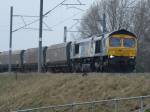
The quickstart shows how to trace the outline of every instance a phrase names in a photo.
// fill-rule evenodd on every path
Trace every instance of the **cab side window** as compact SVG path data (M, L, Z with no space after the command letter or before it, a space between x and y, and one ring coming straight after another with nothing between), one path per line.
M101 51L101 40L97 40L95 43L95 53L100 53Z
M79 54L79 44L75 44L75 54Z

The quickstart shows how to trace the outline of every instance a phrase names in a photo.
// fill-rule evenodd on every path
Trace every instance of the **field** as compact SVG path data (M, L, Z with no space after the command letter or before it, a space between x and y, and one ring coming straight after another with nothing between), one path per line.
M8 75L7 73L0 75L0 112L8 112L13 110L29 108L33 107L46 106L58 104L62 104L76 102L80 102L96 100L109 99L111 98L122 97L138 96L143 95L150 95L150 75L149 73L133 74L113 74L90 73L86 76L83 77L81 74L62 74L64 73L57 74L53 74L49 73L43 74L32 73L28 74L18 74L17 79L16 81L16 77L15 74Z

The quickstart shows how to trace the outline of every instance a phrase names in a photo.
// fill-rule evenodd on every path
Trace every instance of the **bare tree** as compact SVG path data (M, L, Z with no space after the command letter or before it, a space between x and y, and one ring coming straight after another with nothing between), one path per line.
M105 13L107 17L107 29L109 32L112 31L123 28L126 29L130 29L130 26L129 28L132 18L131 20L133 13L133 8L132 8L134 5L136 0L101 0L101 1L94 4L93 4L87 12L87 13L83 18L83 22L82 20L80 30L83 31L87 31L87 33L83 32L84 33L80 36L83 37L84 35L88 36L95 35L100 35L102 32L102 21L99 21L103 19L102 18L103 13Z
M150 61L149 59L150 55L150 49L149 51L150 45L150 38L149 34L150 30L150 0L142 0L138 2L135 9L134 18L133 24L134 24L133 26L133 30L139 39L139 45L138 43L139 47L138 45L139 49L138 51L137 66L138 64L137 68L141 71L150 71L150 65L149 67Z
M106 23L107 21L107 31L110 32L120 29L126 29L135 33L137 36L139 40L138 48L139 46L138 52L137 65L137 69L141 71L150 71L150 67L148 66L150 63L149 56L150 58L150 49L149 51L150 45L150 38L149 34L150 30L150 0L100 0L102 1L96 3L91 6L86 15L84 15L83 19L79 28L82 32L80 37L82 38L89 37L93 35L101 35L102 31L102 22L100 21L102 18L103 13L105 13L107 18Z
M83 21L81 23L81 27L79 29L82 31L81 36L83 38L89 37L90 36L99 34L99 31L101 34L101 28L99 27L100 25L99 21L101 17L100 16L99 12L99 8L98 4L93 4L95 5L91 6L87 13L83 18Z

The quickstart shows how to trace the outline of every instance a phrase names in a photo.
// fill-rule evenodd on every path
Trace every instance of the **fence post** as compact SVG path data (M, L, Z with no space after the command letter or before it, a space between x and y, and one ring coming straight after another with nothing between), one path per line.
M91 112L95 112L95 103L93 101L91 104Z
M139 96L140 102L140 112L144 112L144 107L143 109L144 105L144 99L142 95L140 98Z
M115 101L115 112L118 112L118 99L113 100Z
M72 107L72 112L74 112L74 102L71 107Z

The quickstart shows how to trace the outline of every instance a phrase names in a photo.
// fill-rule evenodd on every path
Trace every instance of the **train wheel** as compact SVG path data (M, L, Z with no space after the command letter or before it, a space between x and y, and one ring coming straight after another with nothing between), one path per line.
M128 68L128 72L134 72L135 68L135 66L134 65L130 65Z
M102 65L101 64L99 70L100 68L100 72L103 72L104 70L104 66Z

